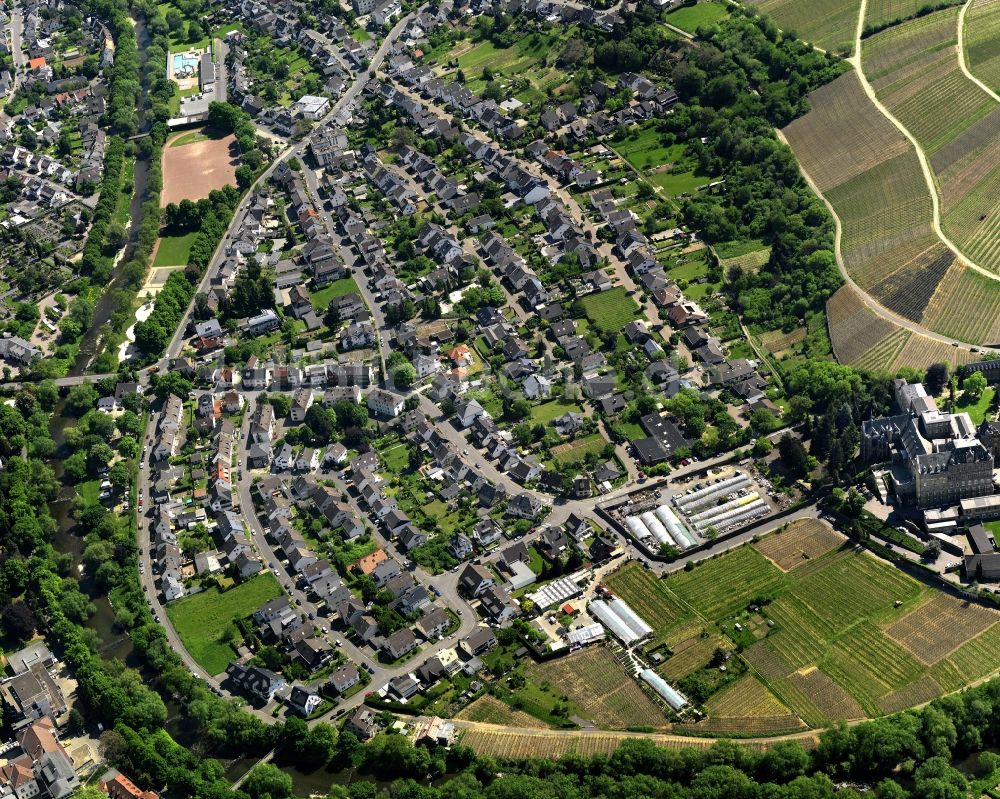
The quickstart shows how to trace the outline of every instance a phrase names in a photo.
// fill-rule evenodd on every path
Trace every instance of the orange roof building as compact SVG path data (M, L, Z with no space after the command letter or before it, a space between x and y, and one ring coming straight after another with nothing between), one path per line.
M388 557L383 549L377 549L376 551L359 559L354 565L355 570L364 575L368 575L382 562L388 559Z
M457 367L468 366L472 364L473 358L470 350L467 345L461 344L451 349L448 353L448 357Z
M152 791L142 791L128 778L121 774L119 774L112 780L102 783L102 788L113 799L159 799L158 794Z
M46 66L46 59L43 57L38 57L29 60L28 65L30 69L34 70Z

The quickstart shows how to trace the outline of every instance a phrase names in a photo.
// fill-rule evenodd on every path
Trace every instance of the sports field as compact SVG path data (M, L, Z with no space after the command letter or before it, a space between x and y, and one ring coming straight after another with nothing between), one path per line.
M197 200L207 197L211 190L236 184L235 175L237 160L235 153L235 138L231 135L219 138L192 140L181 146L171 146L172 142L183 137L190 136L191 132L177 134L168 141L168 146L163 148L162 161L163 186L160 197L161 207L186 199Z
M222 673L235 654L233 648L222 639L236 620L249 616L263 603L280 595L281 589L276 579L270 573L266 572L222 593L214 587L201 593L178 600L167 606L167 614L174 628L190 654L209 674L216 675Z
M677 571L661 580L632 562L605 578L605 584L655 628L651 648L667 642L669 656L658 671L673 682L707 666L718 646L733 652L739 642L751 673L709 698L705 706L716 726L699 724L720 734L739 731L739 712L746 712L747 731L794 729L794 715L815 728L839 719L863 718L912 706L992 673L1000 664L1000 613L944 596L852 545L818 519L794 523L781 532L704 562L690 571ZM747 610L751 604L761 606L755 613Z

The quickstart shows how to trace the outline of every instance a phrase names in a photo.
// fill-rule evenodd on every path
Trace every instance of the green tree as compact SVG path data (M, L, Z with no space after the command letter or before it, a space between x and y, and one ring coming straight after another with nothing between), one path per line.
M984 374L980 371L974 371L963 380L963 388L964 396L973 402L978 402L988 385L988 382Z

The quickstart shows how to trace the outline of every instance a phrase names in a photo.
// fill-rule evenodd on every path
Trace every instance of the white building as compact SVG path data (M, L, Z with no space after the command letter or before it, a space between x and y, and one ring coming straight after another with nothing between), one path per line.
M393 418L397 416L402 412L404 405L404 399L396 394L380 389L374 389L367 396L366 403L369 410L376 415L389 418Z
M328 98L311 95L304 95L294 104L294 110L307 120L316 121L326 115L330 108L330 102Z

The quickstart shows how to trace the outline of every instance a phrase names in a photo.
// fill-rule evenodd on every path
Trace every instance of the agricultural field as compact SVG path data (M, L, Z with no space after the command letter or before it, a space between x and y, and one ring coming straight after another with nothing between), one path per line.
M878 28L909 19L925 8L931 5L927 0L868 0L865 17L865 27ZM963 0L944 0L950 5L959 5ZM935 7L940 3L934 2Z
M598 293L587 295L580 300L587 318L599 331L604 332L620 331L627 323L638 318L640 309L635 300L629 296L624 287L617 287Z
M771 693L759 680L752 676L746 676L731 684L712 697L704 706L710 718L691 727L703 733L725 734L729 733L765 735L805 729L803 721Z
M503 702L490 695L484 695L461 710L454 718L465 720L507 726L531 728L545 728L545 724L527 713L518 710L514 710Z
M846 268L857 283L866 289L881 283L930 248L937 240L931 229L932 201L921 172L918 156L904 136L880 113L866 96L857 74L850 72L810 94L811 111L785 128L783 134L815 187L833 207L842 225L841 252ZM899 274L907 280L882 287L884 296L898 307L897 312L918 319L936 284L925 275L914 280L916 268L912 266Z
M828 300L827 311L831 342L838 361L856 367L893 373L902 367L923 368L934 362L947 362L958 365L978 360L978 356L966 349L907 330L878 315L864 304L858 291L849 285L844 285ZM990 314L992 283L988 278L955 264L946 277L926 313L922 323L933 329L966 340L967 335L976 339L990 341L1000 320ZM971 296L957 292L957 280L952 274L957 268L957 275L969 275L967 289L976 289L977 293Z
M814 728L841 719L872 717L919 704L993 672L1000 660L1000 613L976 606L971 607L927 587L858 548L841 546L844 538L819 521L802 521L782 531L693 568L659 579L632 563L606 578L605 584L651 624L659 623L651 649L665 642L671 651L658 673L674 683L705 667L718 647L732 651L737 641L744 646L741 656L751 673L713 695L704 704L712 723L678 727L719 734L753 730L762 734L795 728L795 715ZM741 730L736 723L741 701L759 706L755 713L747 713L749 727ZM760 611L750 614L745 608L752 602L763 603Z
M787 572L842 545L846 539L840 534L819 520L804 519L793 522L786 528L775 532L753 545L755 549L783 571Z
M644 569L637 563L627 565L605 578L604 584L612 591L626 601L654 630L654 639L659 641L666 640L667 634L681 622L691 617L691 613L673 592L667 590L665 582L659 579L651 572Z
M1000 12L996 0L974 0L966 14L964 29L964 51L970 72L995 91L1000 91Z
M1000 620L1000 613L978 605L965 602L947 594L939 593L885 629L888 636L904 644L909 651L924 664L933 665L948 656L970 637L985 632Z
M817 668L810 668L795 673L778 681L776 688L787 704L808 724L813 727L826 725L830 719L860 719L865 717L865 713L859 704L839 685Z
M787 333L781 330L769 331L760 335L760 342L765 349L777 357L780 357L787 350L791 349L805 340L808 332L808 328L804 326L795 328Z
M956 49L959 8L953 7L909 21L864 40L862 51L864 70L878 97L915 137L930 156L992 110L996 103L987 94L964 76L960 69Z
M723 257L721 250L719 252L721 265L726 273L731 269L735 268L750 272L756 272L767 263L770 258L771 252L771 248L769 246L759 249L752 250L752 251L729 257Z
M664 581L669 589L687 604L709 619L717 620L737 611L758 597L773 594L783 586L784 574L750 546L743 546L723 557L706 561L690 572L682 571L672 574Z
M861 0L825 0L821 2L805 2L801 0L752 0L752 4L764 14L771 16L783 30L793 32L800 38L825 50L846 53L851 52Z
M716 649L725 644L725 640L721 636L706 635L695 636L673 646L673 653L658 670L661 676L670 681L678 680L694 672L703 667L711 661Z
M551 662L530 665L525 674L536 685L548 684L559 694L563 695L590 720L603 727L620 729L637 726L666 727L667 722L663 711L625 671L607 648L591 647Z
M564 464L573 464L581 462L590 454L600 454L609 443L601 433L594 433L572 441L557 445L551 448L550 453L552 460Z
M622 741L635 736L624 733L582 733L574 734L563 731L517 731L497 727L469 729L463 732L459 743L470 748L478 754L503 759L547 758L554 759L570 754L589 756L596 754L612 754ZM708 748L713 744L713 740L671 735L642 735L643 738L651 740L658 746L671 749ZM752 749L766 749L767 741L753 743ZM802 744L811 748L815 743L807 737Z
M863 49L865 71L879 98L918 140L930 159L939 187L945 232L975 264L1000 272L1000 195L1000 103L962 73L956 48L959 8L951 8L909 21L866 39ZM995 48L995 39L986 45Z
M984 342L988 343L1000 340L1000 318L996 313L997 304L1000 299L1000 283L957 262L941 282L935 295L925 313L923 323L931 329L959 340L979 343ZM957 358L960 353L956 352L952 357Z
M223 672L236 653L224 639L237 620L249 616L262 604L280 595L281 589L276 579L266 572L224 592L213 588L167 605L167 615L189 653L208 673L215 675Z

